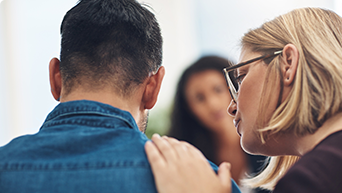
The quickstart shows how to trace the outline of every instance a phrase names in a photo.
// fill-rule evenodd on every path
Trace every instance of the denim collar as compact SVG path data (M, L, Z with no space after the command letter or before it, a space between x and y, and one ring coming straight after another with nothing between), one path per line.
M80 114L85 115L98 115L102 116L111 117L122 120L124 122L131 128L135 129L139 131L138 127L134 119L131 114L127 111L122 110L107 104L102 103L94 101L84 100L80 100L76 101L64 102L57 105L53 110L53 111L49 113L41 129L45 126L47 125L54 120L55 120L64 116L76 115Z

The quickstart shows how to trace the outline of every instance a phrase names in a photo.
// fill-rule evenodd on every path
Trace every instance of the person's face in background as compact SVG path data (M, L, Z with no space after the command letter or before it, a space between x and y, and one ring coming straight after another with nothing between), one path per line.
M192 74L185 86L185 91L186 99L190 109L194 114L204 125L210 129L215 132L222 132L223 129L226 129L229 124L233 125L233 118L227 114L227 108L231 99L230 96L225 79L221 72L214 70L207 70ZM235 128L234 131L236 133Z
M268 154L273 151L270 148L274 149L281 146L272 140L266 142L266 144L262 144L259 135L257 131L258 127L256 126L259 113L260 103L261 97L267 97L262 95L265 82L267 67L262 60L260 60L237 69L237 76L243 76L240 86L236 103L232 101L228 109L229 114L234 115L234 123L241 138L240 140L242 148L247 152L253 154ZM264 119L269 120L276 108L280 87L278 86L267 89L272 89L272 95L269 99ZM259 53L252 52L248 49L243 49L240 56L240 63L260 56L262 55Z

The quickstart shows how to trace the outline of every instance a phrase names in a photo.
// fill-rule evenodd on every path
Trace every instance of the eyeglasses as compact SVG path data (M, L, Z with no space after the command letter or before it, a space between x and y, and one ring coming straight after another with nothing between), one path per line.
M281 51L277 51L271 54L268 54L252 59L245 62L240 63L230 67L224 68L223 71L225 75L226 80L228 85L229 91L233 101L236 102L240 84L241 84L241 81L237 80L234 74L233 75L233 70L259 60L264 59L262 60L278 55L282 53L282 49Z

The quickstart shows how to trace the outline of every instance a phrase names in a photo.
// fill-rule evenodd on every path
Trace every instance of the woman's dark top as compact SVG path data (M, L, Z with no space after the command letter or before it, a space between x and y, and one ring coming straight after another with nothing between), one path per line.
M275 188L274 193L335 193L342 193L342 130L332 134L326 138L321 142L311 151L305 154L285 175L278 183Z

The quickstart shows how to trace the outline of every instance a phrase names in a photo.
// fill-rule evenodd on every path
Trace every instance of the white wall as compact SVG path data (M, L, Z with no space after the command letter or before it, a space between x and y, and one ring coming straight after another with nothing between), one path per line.
M239 53L239 40L249 29L258 27L263 23L289 11L296 8L305 7L322 7L332 9L334 9L334 0L242 0L238 1L232 0L199 0L199 9L198 13L199 29L201 50L203 54L218 53L228 56L237 61ZM336 2L340 2L342 0L336 0Z
M63 16L69 8L75 5L76 1L58 0L51 0L47 1L39 0L3 0L0 5L0 44L0 76L0 97L0 145L6 143L11 139L16 136L24 134L37 132L49 111L57 104L53 99L50 94L48 72L48 65L50 58L59 56L59 26Z
M37 132L46 116L56 104L50 93L48 74L48 63L51 58L59 56L60 43L59 30L60 24L66 11L76 4L77 0L3 0L0 5L0 145L4 144L14 137L19 135ZM158 102L153 112L166 107L171 103L178 78L185 67L202 55L217 54L237 60L239 51L238 43L241 36L250 28L254 28L269 20L294 8L307 6L322 7L334 10L341 14L342 9L340 0L209 0L138 0L152 6L161 26L164 39L164 58L163 63L167 71Z

